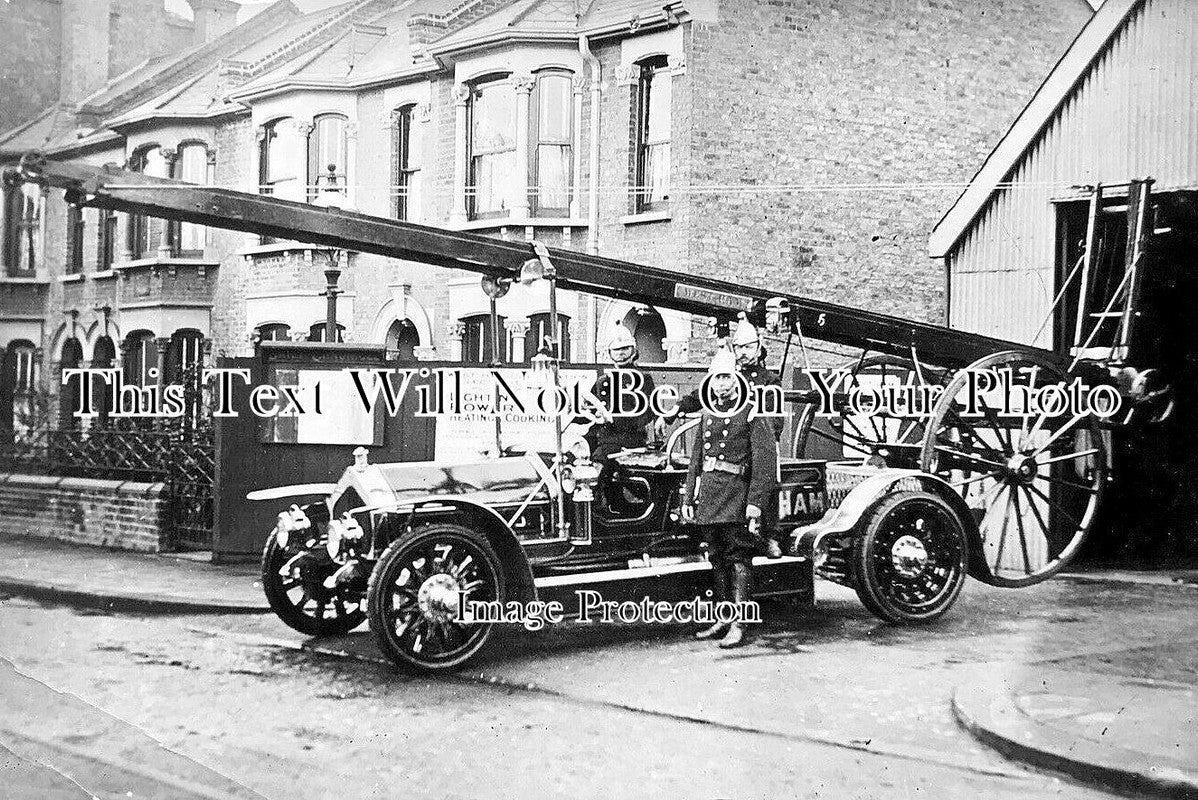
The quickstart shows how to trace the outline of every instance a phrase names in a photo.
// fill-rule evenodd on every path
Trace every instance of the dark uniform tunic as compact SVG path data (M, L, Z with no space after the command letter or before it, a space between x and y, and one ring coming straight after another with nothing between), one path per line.
M750 387L757 386L781 385L780 375L765 367L760 361L755 361L739 368L740 375L747 381ZM678 413L691 414L701 411L702 407L699 390L695 390L678 400ZM767 418L771 426L775 440L780 438L786 419L782 416L772 416ZM783 409L766 408L761 411L782 411Z
M778 474L777 446L768 419L761 417L750 418L751 410L747 407L733 416L722 418L708 411L704 411L692 449L684 500L694 508L694 524L700 526L711 549L711 557L725 563L750 562L759 545L758 538L749 533L745 516L746 507L751 504L762 510L763 520L777 504Z
M646 426L652 422L654 415L646 405L646 410L638 416L615 416L611 422L592 425L586 437L592 452L591 457L596 463L605 464L609 456L623 449L643 447L647 444ZM614 407L612 388L614 373L606 372L596 382L594 394L613 415L619 410ZM647 397L651 396L656 385L650 375L636 367L625 367L619 369L639 371L644 380L639 391ZM625 378L621 391L631 392L631 378ZM587 419L580 416L579 421Z

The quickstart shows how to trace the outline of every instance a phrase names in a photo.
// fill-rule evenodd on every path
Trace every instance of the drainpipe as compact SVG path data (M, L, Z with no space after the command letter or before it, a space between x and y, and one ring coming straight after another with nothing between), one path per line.
M600 62L591 50L587 36L579 33L578 44L579 54L590 69L591 104L589 142L589 193L586 253L597 256L599 249L599 149L601 92L602 71ZM597 360L599 351L598 338L599 331L597 298L593 295L587 294L592 331L592 358Z

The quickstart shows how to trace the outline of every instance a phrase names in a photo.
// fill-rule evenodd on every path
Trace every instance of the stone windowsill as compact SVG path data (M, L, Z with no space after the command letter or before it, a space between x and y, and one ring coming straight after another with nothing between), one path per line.
M100 280L112 278L115 278L117 274L115 270L111 268L105 270L93 272L90 277L94 280Z
M315 251L330 251L338 249L327 246L293 242L283 242L247 247L236 251L235 255L246 257L262 255L271 255L289 252L310 250Z
M18 276L0 275L0 283L27 285L46 285L50 283L49 277L36 275L30 276Z
M620 223L627 226L631 225L669 221L671 218L671 213L667 210L655 211L644 212L622 216L618 219Z
M119 271L148 267L169 267L192 266L210 268L219 268L220 262L216 260L197 258L170 257L162 258L156 257L145 258L119 262L112 264L112 270Z
M588 224L587 219L572 218L536 217L522 218L498 217L485 219L471 220L454 224L450 223L446 227L452 230L495 230L503 228L522 228L531 227L554 228L585 228Z
M280 291L245 295L247 300L282 299L297 299L317 297L324 298L328 298L324 290L285 290ZM344 291L339 289L337 294L338 298L355 298L358 294L354 291Z
M81 273L73 273L75 274L62 275L57 277L57 281L61 283L72 283L84 281L84 275Z

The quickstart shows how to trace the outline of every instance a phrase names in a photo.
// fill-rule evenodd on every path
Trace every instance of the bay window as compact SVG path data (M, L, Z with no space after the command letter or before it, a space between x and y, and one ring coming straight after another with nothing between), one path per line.
M666 56L656 56L638 62L639 76L636 88L635 109L635 137L633 175L635 206L637 212L663 210L669 198L671 83Z
M468 101L468 121L467 162L469 171L466 190L470 217L478 219L503 216L512 208L518 192L523 191L516 176L515 87L505 78L476 84L471 89Z
M68 204L67 209L67 235L66 240L67 248L64 274L72 275L81 273L83 268L84 250L84 237L85 223L83 211L79 206Z
M42 189L34 183L24 183L17 187L7 187L4 192L4 206L3 257L6 274L15 277L26 277L35 275L41 255L42 216L44 203Z
M145 258L156 251L158 244L154 239L154 230L160 223L152 223L151 218L143 215L131 215L129 219L128 234L128 249L133 259ZM130 160L129 167L131 171L162 178L170 177L170 168L165 154L159 146L153 146L136 151Z
M259 153L259 176L260 190L262 194L276 195L289 199L300 199L297 189L300 181L300 159L294 131L294 122L289 117L272 121L263 127Z
M209 184L209 156L207 147L201 143L188 143L180 147L175 168L176 178L184 182L200 185ZM177 227L173 240L179 255L201 256L205 248L206 240L206 229L202 226L190 223L176 223Z
M532 128L535 134L529 138L533 148L531 184L531 208L536 216L567 216L569 211L573 158L573 82L569 72L545 71L537 74L534 98Z
M110 270L116 259L117 227L118 221L116 213L109 209L100 209L98 226L97 269L103 271Z
M307 195L310 203L321 191L345 193L347 181L348 130L346 117L335 114L325 114L314 118L308 145L308 176Z
M421 144L418 132L420 126L415 123L415 105L405 105L394 112L394 124L393 181L395 188L393 211L395 218L401 220L414 220L419 217L420 199L420 166Z

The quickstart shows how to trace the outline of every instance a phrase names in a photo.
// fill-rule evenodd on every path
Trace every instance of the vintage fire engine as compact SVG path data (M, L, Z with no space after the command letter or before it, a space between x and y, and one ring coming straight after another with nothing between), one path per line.
M1051 351L794 296L593 256L214 188L187 185L120 171L54 164L30 156L4 176L7 183L34 181L64 189L70 202L455 267L483 274L483 288L495 298L514 280L547 280L552 299L558 287L705 315L723 329L742 312L786 342L816 339L863 350L828 385L787 390L791 408L778 511L788 545L785 558L757 560L756 594L813 599L814 575L852 587L873 614L895 623L935 620L955 603L967 575L996 586L1023 587L1049 578L1071 560L1090 530L1107 478L1109 433L1112 426L1149 423L1170 413L1167 381L1136 359L1147 331L1135 320L1152 220L1168 211L1152 203L1149 180L1128 185L1126 269L1118 286L1090 285L1093 215L1084 252L1055 303L1075 303L1073 347ZM710 570L679 517L679 488L685 476L691 422L679 425L664 444L623 454L620 499L598 490L589 454L557 430L553 452L507 452L460 462L389 463L360 449L338 482L263 489L251 497L280 503L318 495L316 502L290 504L266 538L262 564L266 594L282 621L313 636L349 631L368 619L382 649L400 666L429 671L459 668L487 645L493 626L458 622L459 601L570 599L579 588L599 589L605 598L680 598L703 593ZM1030 400L1054 396L1077 380L1109 389L1119 402L1109 413L1067 413ZM859 389L878 397L927 397L926 408L910 400L870 414L848 400ZM831 460L804 457L817 438L828 439L844 455ZM1017 410L1008 407L1012 396L1027 399Z

